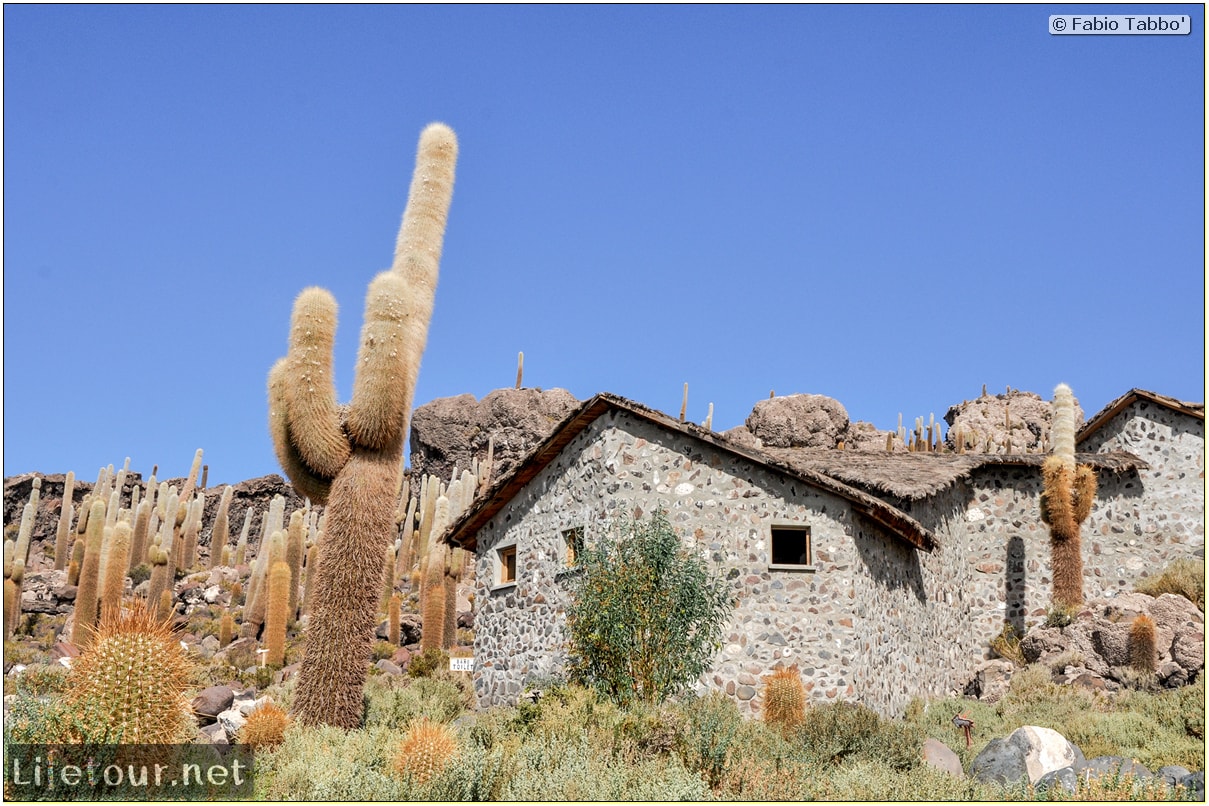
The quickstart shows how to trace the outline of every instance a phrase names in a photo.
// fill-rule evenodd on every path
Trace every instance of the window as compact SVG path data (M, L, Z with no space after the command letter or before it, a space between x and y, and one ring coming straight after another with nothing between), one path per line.
M778 525L771 527L771 559L770 566L782 570L800 570L813 568L813 562L809 526L793 525Z
M565 566L569 568L576 566L579 557L582 553L583 549L583 527L576 527L562 532L562 536L564 544L564 552Z
M514 543L513 545L508 546L497 549L497 585L502 585L515 584L516 580L516 547Z

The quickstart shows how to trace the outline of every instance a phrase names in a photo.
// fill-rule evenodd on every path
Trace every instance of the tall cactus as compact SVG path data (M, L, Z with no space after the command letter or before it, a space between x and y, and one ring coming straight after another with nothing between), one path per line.
M70 548L69 544L71 523L74 510L72 501L74 492L75 476L74 472L67 472L56 533L54 570L65 570L69 561Z
M1075 460L1075 421L1073 393L1068 385L1060 384L1055 389L1053 402L1054 416L1051 432L1052 454L1045 460L1042 469L1044 487L1040 502L1041 518L1050 526L1053 579L1053 600L1056 605L1073 608L1083 603L1083 570L1081 550L1080 526L1089 514L1096 495L1096 475L1089 466L1077 466Z
M363 708L362 694L376 623L385 549L393 537L398 476L415 383L431 317L444 231L452 191L457 148L455 134L444 124L431 124L421 134L410 194L397 241L393 267L374 278L369 287L351 404L342 408L336 402L331 366L337 303L327 290L306 288L294 303L288 354L274 365L269 376L270 428L279 460L298 492L327 505L327 524L316 575L308 640L294 704L295 715L303 726L322 723L351 729L359 725Z

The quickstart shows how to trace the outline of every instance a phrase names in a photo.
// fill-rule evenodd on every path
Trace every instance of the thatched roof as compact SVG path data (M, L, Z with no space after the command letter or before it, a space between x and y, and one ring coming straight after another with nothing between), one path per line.
M728 453L766 467L847 500L856 512L886 528L889 532L915 547L929 551L936 545L935 535L911 516L872 495L807 467L793 467L692 423L682 423L664 414L619 396L603 393L586 401L562 422L545 441L537 446L508 473L497 479L449 529L444 537L447 541L470 549L474 548L478 531L559 454L566 445L599 417L610 411L622 411L670 431L678 432Z
M992 466L1040 466L1047 457L1043 454L926 453L821 449L764 448L760 450L784 465L799 468L807 468L876 494L886 494L907 500L921 500L939 493L960 479L966 478L977 468ZM1077 461L1095 468L1119 472L1148 467L1145 463L1131 454L1120 452L1099 454L1077 454Z
M1127 406L1136 401L1144 400L1203 421L1205 414L1205 403L1187 402L1145 390L1134 388L1109 403L1099 412L1084 424L1077 434L1076 441L1080 442L1086 439L1110 421Z

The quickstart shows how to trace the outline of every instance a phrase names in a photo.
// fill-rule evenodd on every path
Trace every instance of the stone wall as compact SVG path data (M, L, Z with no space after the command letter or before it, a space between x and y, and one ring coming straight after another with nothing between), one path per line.
M1051 593L1049 533L1039 516L1040 468L1014 465L986 466L923 502L892 501L937 533L938 548L922 552L853 513L846 500L623 412L611 412L588 427L480 532L476 577L476 685L482 706L514 702L528 681L562 671L565 655L566 569L562 531L582 527L588 539L608 531L620 517L642 516L662 505L679 534L732 583L738 604L713 667L699 682L698 690L717 689L735 698L746 714L758 713L762 676L779 665L798 663L811 701L857 700L885 714L899 714L915 694L947 694L962 687L989 652L988 643L1009 621L1021 633L1045 618ZM1203 439L1203 425L1148 403L1147 418L1116 419L1080 447L1086 450L1131 449L1157 469L1122 473L1100 471L1098 499L1083 529L1086 597L1129 591L1138 579L1159 571L1176 557L1204 558ZM771 524L807 523L812 529L813 571L769 569ZM494 588L496 548L517 546L517 584Z
M855 699L887 714L899 713L916 693L948 693L962 684L982 656L966 613L970 571L954 546L923 553L854 514L845 500L620 411L602 416L582 433L480 532L476 577L476 686L481 706L513 702L529 680L560 671L565 654L566 571L561 531L583 526L588 540L610 529L620 516L644 516L661 505L685 541L706 556L713 568L732 582L738 603L712 670L699 681L698 690L717 689L733 696L745 712L757 713L761 677L779 665L798 663L811 700ZM814 571L769 570L771 524L807 523L812 529ZM493 587L497 549L516 545L518 578L514 585Z

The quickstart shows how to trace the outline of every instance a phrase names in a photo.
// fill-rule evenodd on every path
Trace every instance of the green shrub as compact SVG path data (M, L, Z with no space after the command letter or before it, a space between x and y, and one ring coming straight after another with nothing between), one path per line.
M447 723L465 711L463 691L453 682L432 678L420 678L409 680L393 676L375 676L367 679L363 695L366 702L365 727L386 727L404 731L414 720L425 717L434 722Z
M414 678L429 677L434 675L442 669L448 669L449 661L449 655L438 647L430 647L410 660L407 671L409 676Z
M1080 610L1076 607L1055 603L1047 611L1046 619L1043 626L1051 628L1063 628L1071 623Z
M704 561L683 546L663 511L658 509L649 520L625 523L617 536L586 545L577 557L580 573L572 578L572 598L567 625L570 642L570 667L574 678L623 703L637 699L657 703L681 691L707 670L719 645L722 630L734 605L726 580L709 572Z
M35 664L28 667L20 674L11 679L14 692L18 694L26 694L35 697L50 694L60 694L66 691L68 687L68 670L60 665Z
M1021 637L1011 623L1005 623L1000 634L991 640L990 648L997 656L1011 661L1018 667L1023 667L1027 665L1021 646Z
M131 568L128 575L132 582L133 586L137 587L141 583L148 580L151 575L151 567L146 563L141 563Z
M1205 610L1205 581L1206 575L1204 563L1184 558L1172 561L1160 574L1138 581L1133 590L1155 597L1165 593L1181 595L1193 602L1203 611Z
M742 716L733 700L719 692L712 692L704 697L693 699L682 707L688 721L688 729L681 734L677 750L686 767L702 776L713 789L721 784L726 768L732 743L743 722Z
M805 720L793 736L806 759L818 763L835 765L853 759L875 760L894 770L906 770L918 765L925 734L913 723L884 719L864 705L846 702L838 702L812 706L807 711Z

